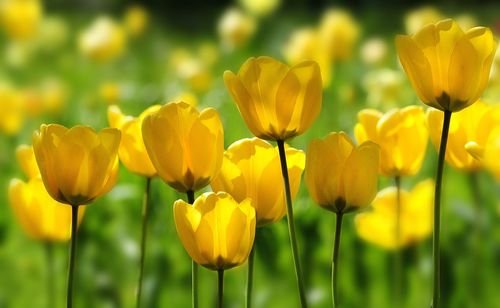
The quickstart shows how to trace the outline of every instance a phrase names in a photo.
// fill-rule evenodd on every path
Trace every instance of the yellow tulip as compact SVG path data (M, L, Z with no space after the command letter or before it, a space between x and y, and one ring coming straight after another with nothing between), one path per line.
M5 32L11 37L15 39L24 39L32 37L37 32L42 15L42 6L40 0L7 0L0 2L0 20Z
M113 105L108 108L108 121L111 127L120 129L122 135L120 145L118 152L120 160L125 166L130 171L143 176L150 177L156 175L156 171L149 157L142 138L142 123L145 117L160 109L160 105L155 105L148 108L138 117L126 116L123 114L118 106Z
M225 151L222 166L219 175L215 177L211 183L213 191L224 191L229 193L238 203L247 198L251 199L256 212L257 227L278 221L286 214L285 193L282 181L279 151L266 141L256 138L240 140L234 143ZM300 181L305 162L305 156L302 151L287 147L286 152L288 169L290 181L292 199L296 196L300 186Z
M213 178L219 171L222 163L224 147L223 127L218 112L212 108L205 109L200 113L195 108L184 102L172 102L163 106L157 111L149 115L143 120L142 131L144 143L150 158L160 177L169 185L180 192L196 191L208 185Z
M26 183L18 179L14 179L10 182L9 189L9 194L10 204L15 215L25 232L32 238L45 241L68 241L71 235L71 208L63 204L56 201L48 194L40 177L33 177ZM79 224L84 214L84 210L79 212L78 220Z
M126 37L125 32L121 25L118 24L110 18L102 15L101 17L97 18L90 27L80 34L79 41L79 48L85 55L97 61L102 62L108 61L116 58L122 54L125 48L126 42Z
M40 130L33 134L33 148L42 179L49 194L59 202L74 206L85 205L111 190L116 181L118 169L118 160L117 155L121 134L119 130L110 128L103 129L98 133L89 126L76 126L69 129L57 124L41 125Z
M236 8L230 8L222 15L218 23L218 33L223 47L229 50L240 48L246 45L247 43L252 37L256 31L257 23L253 17Z
M409 106L401 109L395 109L385 114L373 109L364 109L358 113L358 122L354 129L356 138L359 143L369 140L379 145L381 150L380 157L380 174L391 177L415 175L420 169L422 165L427 147L429 134L426 123L425 115L421 107L413 106Z
M311 195L315 202L325 209L338 213L344 213L354 211L369 204L376 195L380 152L379 146L369 140L357 147L343 131L339 133L330 133L324 140L315 139L309 143L306 160L305 181Z
M379 37L374 37L369 39L364 42L361 48L360 53L361 58L365 64L372 65L381 65L387 60L388 56L388 47L386 42L383 38Z
M125 27L127 31L130 35L134 37L138 37L142 35L146 30L148 26L149 19L149 15L147 10L143 7L139 5L133 5L128 7L125 13L124 20Z
M120 84L119 84L115 82L109 81L101 84L99 90L99 95L102 100L104 100L105 103L110 104L118 104L122 95L122 90Z
M478 101L470 107L454 114L451 120L445 157L447 163L459 170L471 172L480 169L481 163L473 156L468 153L466 146L469 143L474 142L477 147L485 147L489 135L494 126L494 122L490 114L491 108L487 106L484 102ZM430 108L427 112L427 119L431 140L437 150L440 144L443 119L443 113Z
M19 145L16 150L16 157L19 165L24 173L27 177L29 179L40 176L40 173L32 146L24 145Z
M332 72L332 63L325 49L320 47L320 39L318 33L314 29L308 28L300 29L293 33L288 42L285 46L282 53L290 65L295 65L305 60L313 60L317 62L320 68L322 80L325 87L330 84Z
M255 212L250 199L246 199L240 203L236 202L229 194L223 192L215 193L209 192L204 194L197 198L193 205L187 203L182 200L177 200L174 204L174 216L177 232L187 252L196 263L212 270L226 270L242 264L247 260L254 241L256 224Z
M357 21L346 11L339 9L329 9L323 15L319 26L320 42L324 44L325 48L332 59L345 60L349 59L352 55L354 46L359 37L360 31Z
M286 140L301 134L311 126L321 110L322 96L322 84L320 70L318 64L313 61L304 61L290 68L284 64L270 57L249 58L243 65L237 75L230 71L224 72L224 81L242 116L250 130L257 137L268 140Z
M269 15L275 11L280 5L281 4L281 0L239 0L238 2L248 11L254 15L260 17Z
M397 223L397 192L395 187L390 187L383 190L378 193L372 204L373 210L362 213L356 215L355 220L356 231L360 237L369 242L387 249L396 249L413 244L429 237L432 233L432 229L434 182L430 179L419 183L409 192L405 190L400 190L400 232L399 237L396 233Z
M443 111L455 112L467 107L478 100L487 84L491 66L495 53L497 44L490 29L482 27L475 27L464 33L454 20L449 19L428 25L412 36L399 34L396 38L396 45L401 63L419 97L425 104Z
M14 135L18 133L21 129L23 125L26 116L26 112L24 102L21 94L17 90L13 88L9 85L4 83L0 83L0 131L8 135Z

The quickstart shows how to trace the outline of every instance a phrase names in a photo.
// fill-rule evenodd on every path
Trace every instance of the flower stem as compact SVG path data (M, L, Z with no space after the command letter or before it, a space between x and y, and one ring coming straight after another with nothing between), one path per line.
M431 307L436 308L440 307L440 206L441 200L442 180L448 135L452 112L445 110L444 113L444 118L440 145L438 157L438 162L436 180L434 202L434 221L433 244L433 263L434 267L433 272L433 298Z
M217 308L222 308L223 306L223 296L224 278L224 270L222 269L220 269L216 272L218 272L218 289L217 304Z
M47 307L51 308L55 306L55 291L54 258L54 244L50 241L45 242L45 247L47 266Z
M194 308L198 308L198 267L197 263L193 260L192 261L192 307ZM194 193L194 191L190 190L187 191L187 196L188 202L189 204L193 204L195 200Z
M334 307L339 307L338 284L339 252L340 248L341 230L342 225L343 213L338 211L336 214L336 226L334 242L333 250L332 265L332 299Z
M149 176L146 180L145 192L143 201L142 222L141 248L140 255L140 268L137 292L136 297L136 307L139 308L141 305L142 283L143 282L144 266L147 237L147 230L149 215L150 190L151 188L151 179Z
M395 179L396 193L396 220L395 231L396 249L394 252L394 299L395 307L401 307L402 293L403 284L402 275L403 271L402 260L402 248L400 244L401 240L401 177L396 175Z
M71 242L70 253L68 274L67 293L67 308L71 308L73 304L74 277L74 272L76 265L76 251L78 235L77 229L78 221L78 213L79 205L72 205L72 211L71 238Z
M307 307L307 304L301 269L297 244L293 212L292 202L289 179L285 152L284 141L278 139L277 143L279 151L281 166L285 189L286 202L287 208L287 216L288 226L294 265L295 267L296 278L299 290L299 295L302 308Z
M246 308L251 308L252 297L253 281L254 262L255 248L255 240L248 259L248 265L247 282L246 303Z

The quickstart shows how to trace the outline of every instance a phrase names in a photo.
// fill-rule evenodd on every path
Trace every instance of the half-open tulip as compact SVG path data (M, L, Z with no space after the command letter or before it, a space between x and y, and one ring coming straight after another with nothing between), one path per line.
M448 138L448 146L445 156L446 162L456 169L469 172L476 171L481 168L481 162L467 151L467 145L473 143L478 147L484 148L488 139L489 134L495 126L494 120L491 113L491 108L482 101L478 101L468 108L454 114L451 120ZM443 122L443 113L431 108L427 110L427 119L430 135L432 142L437 150L439 147Z
M217 193L205 193L196 199L193 205L187 203L182 200L177 200L174 204L174 216L177 232L186 250L193 260L204 267L214 270L225 270L240 265L245 262L248 257L254 241L256 223L255 212L250 199L246 199L239 203L234 200L229 194L222 192Z
M450 19L446 19L435 24L429 24L413 35L397 35L396 40L396 45L400 60L418 96L425 104L443 111L458 111L472 104L480 97L488 82L491 65L496 51L497 44L490 29L482 27L475 27L464 33L456 22Z
M108 121L111 127L120 129L122 136L118 152L120 160L125 166L129 170L134 173L148 177L152 177L156 174L156 170L153 165L149 157L143 141L142 132L142 122L146 116L160 109L160 105L155 105L148 108L138 117L126 116L123 114L118 106L113 105L108 108Z
M367 109L363 110L358 113L358 122L354 129L356 138L359 143L369 140L378 144L381 150L380 157L380 174L387 176L404 176L415 175L421 168L424 158L428 142L428 133L425 116L422 108L414 106L410 106L400 109L395 109L385 114L373 109Z
M237 75L229 71L224 72L224 81L242 116L251 132L257 137L268 140L286 140L301 134L309 128L320 112L322 100L322 83L319 65L313 61L304 61L290 68L286 65L270 57L249 58L240 69Z
M144 143L150 158L160 177L169 185L180 192L196 191L208 185L213 178L219 172L222 162L224 149L223 140L223 127L218 112L212 108L204 109L201 113L189 104L182 102L172 102L163 106L157 111L149 115L143 120L142 131Z
M234 49L240 48L246 45L253 36L257 28L257 23L254 17L237 8L230 8L223 13L218 22L217 30L222 46L231 51Z
M42 179L49 194L57 201L74 206L86 205L107 192L113 187L116 181L118 169L118 159L117 154L121 135L119 130L110 128L103 129L99 133L87 126L76 126L69 129L57 124L41 125L40 130L33 134L33 148Z
M5 31L11 38L18 39L24 39L31 38L37 32L43 12L41 1L37 0L7 0L0 3L0 21Z
M35 177L26 182L14 178L10 183L9 192L10 205L15 215L25 232L34 239L51 242L58 241L68 241L71 235L71 208L63 204L56 201L48 194L40 177ZM78 222L83 218L84 211L79 211Z
M352 55L354 46L359 36L360 30L357 22L349 12L339 9L328 9L323 15L319 27L321 41L325 46L324 48L327 50L331 58L337 60L344 60L349 59Z
M360 146L356 146L344 132L331 133L324 139L315 139L309 143L306 160L305 180L311 196L317 204L326 209L338 213L344 213L353 211L370 204L377 192L377 185L380 150L378 145L370 141L363 142Z
M400 208L399 212L400 220L400 227L399 236L396 231L398 214L397 207L397 192L396 187L391 187L384 189L378 193L373 202L371 211L364 212L356 215L355 220L355 224L358 235L365 240L369 242L387 249L396 249L416 243L427 238L431 235L432 231L433 199L434 182L431 180L426 180L417 184L411 191L400 190Z
M234 143L225 151L223 163L219 175L213 179L211 186L214 191L224 191L229 193L238 203L247 198L251 199L256 212L257 226L262 226L279 220L286 214L285 194L282 180L279 154L277 149L267 142L257 138L239 140ZM305 162L305 154L301 151L288 147L286 151L292 198L296 195L300 186L300 181Z

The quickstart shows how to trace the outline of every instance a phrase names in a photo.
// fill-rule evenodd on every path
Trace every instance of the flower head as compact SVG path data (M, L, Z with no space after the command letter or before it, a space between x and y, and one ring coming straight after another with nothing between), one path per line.
M464 32L460 28L456 22L450 19L446 19L435 24L429 24L413 35L397 35L396 40L396 45L401 63L420 99L426 104L439 110L458 111L472 104L480 97L488 82L491 65L496 51L497 44L490 29L482 27L476 27Z
M213 191L227 191L238 203L247 198L251 199L256 212L257 225L262 226L279 220L286 214L285 194L282 182L280 159L278 150L266 141L256 138L240 140L234 143L225 151L223 163L219 175L215 177L211 184ZM292 199L296 195L300 186L300 181L305 162L305 154L301 151L287 146L286 151L288 170L290 180Z
M380 174L387 176L402 176L415 175L420 169L422 165L427 147L428 141L428 132L424 113L421 107L410 106L400 109L395 109L385 114L373 109L367 109L363 110L358 113L358 122L355 127L355 132L356 138L359 143L369 140L378 144L381 150L380 163Z
M224 148L223 141L223 127L218 112L212 108L208 108L200 112L189 104L182 102L173 102L165 105L155 112L149 115L143 120L142 129L143 140L148 154L160 177L173 188L181 192L196 191L208 185L215 175L219 172L222 161Z
M229 194L222 192L218 193L205 193L196 199L193 205L187 203L182 200L177 200L174 204L174 218L177 232L187 252L196 263L213 270L225 270L240 265L246 261L253 245L255 234L255 211L251 204L250 198L238 203Z
M315 202L325 209L338 213L351 212L368 205L376 195L380 151L378 146L369 140L356 147L348 136L343 132L339 133L331 133L324 139L314 139L308 146L306 161L305 180L310 193Z
M224 72L224 81L227 87L248 127L255 136L268 140L287 140L303 133L311 126L321 110L322 96L322 84L320 70L318 64L313 61L304 61L290 68L284 64L270 57L249 58L240 69L237 75L230 71Z
M115 185L118 169L118 159L117 154L121 135L119 130L110 128L103 129L98 133L89 126L76 126L69 129L57 124L41 125L40 130L33 134L33 146L36 159L45 186L49 194L57 201L74 206L81 205L86 205L109 191Z

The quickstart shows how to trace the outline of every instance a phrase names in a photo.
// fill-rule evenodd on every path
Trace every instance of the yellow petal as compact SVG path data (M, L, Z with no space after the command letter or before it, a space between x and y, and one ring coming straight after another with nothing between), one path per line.
M38 168L33 148L31 146L23 145L19 145L16 150L16 154L17 160L23 171L28 178L32 178L40 175L40 172Z

